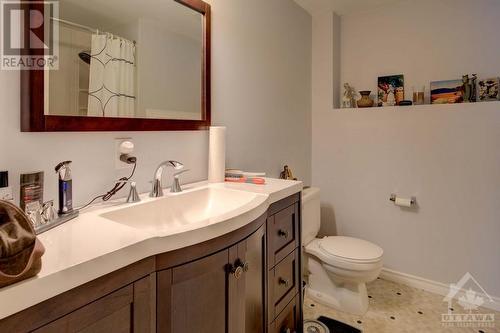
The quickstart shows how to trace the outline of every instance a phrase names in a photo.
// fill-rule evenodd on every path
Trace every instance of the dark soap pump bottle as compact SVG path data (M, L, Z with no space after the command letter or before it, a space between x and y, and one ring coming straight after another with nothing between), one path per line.
M58 164L55 168L55 170L58 175L58 183L59 205L59 209L58 213L61 215L68 214L73 212L72 189L72 180L70 164L73 162L71 161L65 161Z

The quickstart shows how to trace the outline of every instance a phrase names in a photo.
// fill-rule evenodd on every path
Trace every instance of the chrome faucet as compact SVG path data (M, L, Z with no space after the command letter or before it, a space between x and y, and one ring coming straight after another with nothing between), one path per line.
M161 182L163 171L166 167L171 167L175 170L174 175L173 183L171 188L171 192L175 193L183 191L182 190L179 183L179 175L190 170L184 169L184 165L182 163L175 161L171 160L169 161L165 161L160 164L155 171L154 176L152 188L150 195L150 197L163 197L163 192Z

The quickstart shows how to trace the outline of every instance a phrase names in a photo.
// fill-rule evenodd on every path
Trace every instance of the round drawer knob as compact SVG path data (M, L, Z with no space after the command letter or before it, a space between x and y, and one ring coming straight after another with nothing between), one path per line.
M289 236L289 232L285 230L279 229L278 231L278 235L281 237L285 238L286 240Z
M244 270L242 266L237 266L237 267L233 269L232 273L233 275L236 279L240 279L244 272Z
M290 280L286 279L280 277L278 281L279 285L284 285L285 287L289 287L290 282L288 281Z

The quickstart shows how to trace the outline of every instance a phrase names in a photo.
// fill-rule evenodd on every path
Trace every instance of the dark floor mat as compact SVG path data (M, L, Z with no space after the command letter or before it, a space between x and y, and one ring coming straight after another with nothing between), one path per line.
M323 323L329 328L330 332L331 333L361 333L362 331L358 329L346 324L341 322L327 317L321 316L317 320Z

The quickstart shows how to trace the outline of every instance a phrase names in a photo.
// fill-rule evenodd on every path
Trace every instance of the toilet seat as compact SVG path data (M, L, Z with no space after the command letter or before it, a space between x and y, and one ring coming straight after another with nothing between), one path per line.
M356 263L374 263L380 261L383 255L383 250L378 246L370 242L360 239L342 236L328 236L330 237L325 237L319 240L318 245L319 250L329 257L333 256L337 260Z
M377 269L381 267L382 263L383 250L376 245L369 242L354 238L339 236L329 236L321 239L317 238L305 246L305 252L319 258L325 266L336 267L353 271L369 271ZM360 245L360 250L356 248Z

